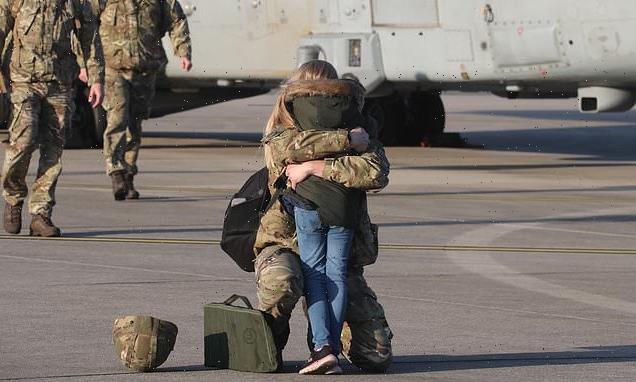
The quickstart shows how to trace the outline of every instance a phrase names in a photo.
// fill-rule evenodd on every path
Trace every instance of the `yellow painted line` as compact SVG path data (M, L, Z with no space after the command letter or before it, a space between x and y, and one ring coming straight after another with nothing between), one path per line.
M636 255L636 249L620 248L591 248L569 247L524 247L490 246L452 245L428 245L383 243L379 245L379 249L388 250L433 251L490 252L535 253L568 253L591 254L607 254ZM113 237L77 237L69 236L54 238L47 238L17 235L0 235L0 240L43 241L76 242L115 243L146 244L196 245L219 245L221 240L209 240L158 238L135 238Z
M0 235L0 240L14 240L37 241L79 242L117 243L148 244L165 244L188 245L216 245L220 244L220 240L203 240L159 238L134 238L112 237L76 237L70 236L45 238L45 237L24 236L20 235L13 236L9 235Z
M398 244L380 244L380 249L403 250L432 251L450 251L495 252L537 253L574 253L597 254L617 254L636 255L636 249L606 248L588 248L566 247L516 247L494 246L481 246L459 245L420 245Z

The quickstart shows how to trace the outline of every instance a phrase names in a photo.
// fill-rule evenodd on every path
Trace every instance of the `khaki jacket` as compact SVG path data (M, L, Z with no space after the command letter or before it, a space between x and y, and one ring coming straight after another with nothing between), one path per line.
M97 31L96 17L88 0L0 0L0 52L3 48L8 35L12 32L13 46L10 56L9 75L11 82L27 83L56 81L69 86L77 76L79 69L71 44L71 35L76 34L84 55L91 80L91 84L96 82L103 83L104 71L102 49Z
M168 62L161 41L162 37L168 32L176 56L191 58L191 43L186 16L177 0L99 0L100 12L100 35L104 49L104 54L107 67L117 70L133 70L143 72L152 72L160 69Z
M286 165L316 159L328 158L322 177L348 187L369 190L380 190L387 185L390 166L382 146L377 140L372 141L367 152L360 155L353 155L330 158L332 155L350 150L347 130L329 131L300 131L293 129L275 130L263 139L266 165L269 171L270 193L275 193L274 183L284 171ZM257 235L254 250L256 255L267 254L287 249L298 253L294 221L292 216L286 213L280 202L276 201L263 217ZM361 221L354 233L352 256L352 263L356 265L367 265L375 262L378 250L377 227L370 222L365 198L360 202Z

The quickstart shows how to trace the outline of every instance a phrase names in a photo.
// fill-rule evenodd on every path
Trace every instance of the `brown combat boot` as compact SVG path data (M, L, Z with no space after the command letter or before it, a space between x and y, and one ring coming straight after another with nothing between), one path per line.
M22 211L23 203L21 202L14 206L8 203L5 204L4 215L4 228L6 232L12 234L16 234L20 233L22 225Z
M32 220L30 226L30 236L53 237L57 237L61 236L61 232L59 228L54 225L51 220L50 217L44 214L36 214L32 216Z
M130 174L126 174L125 179L127 188L127 192L126 199L139 199L140 195L139 193L134 187L133 181L134 175Z
M112 182L113 195L115 200L120 201L125 199L128 192L125 176L125 171L117 171L110 174Z

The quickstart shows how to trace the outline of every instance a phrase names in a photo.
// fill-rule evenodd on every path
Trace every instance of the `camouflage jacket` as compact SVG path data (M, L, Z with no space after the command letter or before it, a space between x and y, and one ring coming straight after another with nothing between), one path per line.
M99 1L100 13L100 35L104 48L104 54L107 67L118 70L134 70L144 72L157 71L167 63L166 55L161 42L162 37L168 32L171 40L175 56L191 58L191 43L186 16L177 0L92 0Z
M103 82L104 73L103 54L97 30L96 17L88 0L0 0L0 50L3 49L8 36L12 31L13 47L10 55L9 74L11 82L31 83L56 81L69 86L77 76L79 70L71 44L71 37L74 32L78 37L92 82Z
M284 171L287 164L327 158L322 178L353 188L365 190L380 190L387 185L390 166L382 146L377 140L372 140L367 151L361 155L333 156L350 150L347 130L327 131L285 129L275 131L263 138L266 165L269 171L269 184L271 194L275 192L274 183ZM298 253L295 230L295 223L292 216L286 213L280 202L276 201L262 217L254 248L255 254L270 253L285 249L289 249ZM377 254L377 227L370 222L365 197L359 205L361 216L360 223L354 233L352 262L358 265L367 265L373 263Z

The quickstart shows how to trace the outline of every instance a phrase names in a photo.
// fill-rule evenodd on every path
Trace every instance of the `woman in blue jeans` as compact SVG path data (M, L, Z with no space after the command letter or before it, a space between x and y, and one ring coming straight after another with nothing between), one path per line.
M364 191L346 187L312 174L314 168L308 163L288 164L286 172L290 180L290 187L283 193L282 202L288 212L294 216L304 282L310 324L313 336L314 348L308 361L300 370L300 374L338 374L342 372L337 357L340 351L340 336L346 312L346 291L347 264L352 244L353 230L358 222L359 214L358 206L364 196ZM357 82L338 79L335 69L325 61L315 60L302 65L284 86L268 124L268 132L282 125L299 130L358 130L366 123L361 111L363 104L364 89ZM345 152L334 152L332 156L355 155L366 150L368 145L366 141Z

